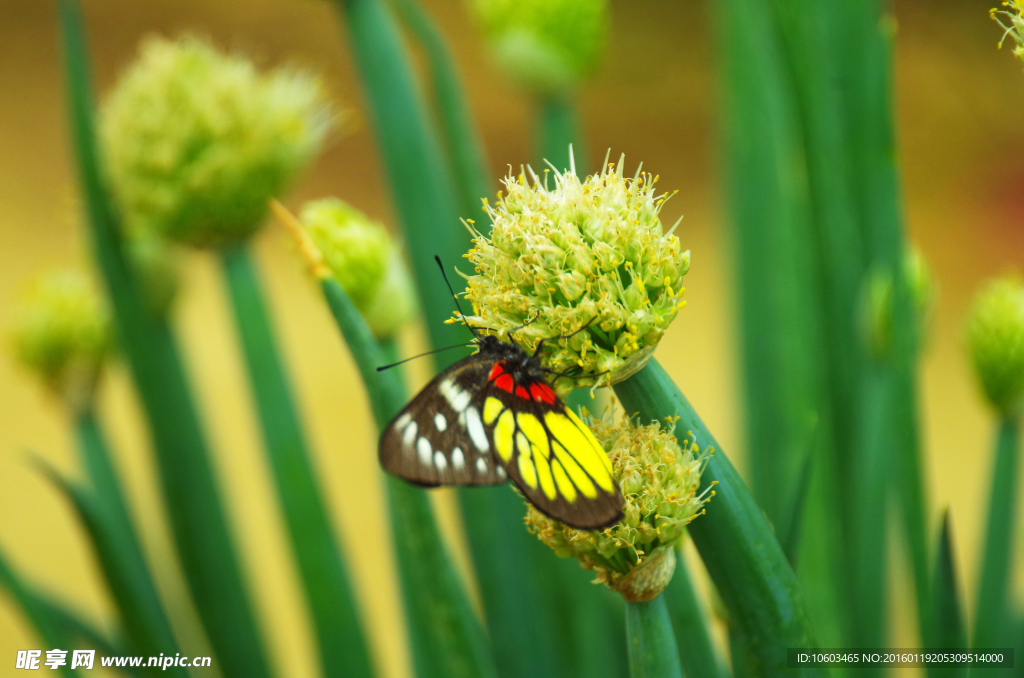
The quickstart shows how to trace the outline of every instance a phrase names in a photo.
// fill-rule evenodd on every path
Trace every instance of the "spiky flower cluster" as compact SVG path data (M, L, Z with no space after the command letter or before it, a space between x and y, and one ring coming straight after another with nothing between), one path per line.
M689 270L690 256L673 233L664 234L659 214L666 197L655 193L655 178L638 171L632 178L623 176L623 159L616 165L606 165L603 171L580 181L572 170L539 178L531 171L504 180L506 191L494 206L485 207L493 225L489 237L476 232L473 249L466 255L475 267L467 293L476 313L469 323L505 332L518 328L516 340L531 349L544 338L542 359L547 367L567 374L555 384L561 392L598 383L615 384L641 369L683 304L683 277Z
M245 58L221 53L205 41L187 37L174 41L153 37L143 43L138 61L126 71L103 107L101 125L106 162L114 191L132 228L152 228L173 240L200 247L222 246L244 239L258 228L267 210L267 199L280 193L313 156L334 121L319 79L296 69L279 69L263 75Z
M586 418L586 422L611 459L614 476L625 498L624 517L620 523L600 531L577 530L545 516L531 506L526 518L528 528L561 557L577 557L583 567L596 572L598 581L629 596L637 592L624 590L632 583L632 576L651 558L673 548L683 534L685 526L704 511L703 507L713 493L698 493L701 473L712 450L700 450L692 440L680 443L669 429L657 422L640 426L627 419L616 424L609 413L602 419Z
M21 304L12 336L16 357L24 366L38 374L48 388L75 409L88 405L104 361L111 347L111 331L109 311L89 279L77 271L67 269L42 276L29 288Z
M1019 277L1006 277L993 281L977 295L967 329L967 341L970 354L978 379L989 402L1004 416L1015 416L1024 406L1024 284Z
M472 5L483 29L494 60L510 77L529 90L543 94L552 94L571 87L595 69L604 50L608 21L608 0L474 0Z
M991 17L1003 27L1005 32L999 43L1000 48L1007 37L1011 37L1015 44L1013 53L1024 66L1024 8L1014 0L1007 0L1001 5L1008 9L1000 10L994 7L990 12Z
M407 268L400 251L382 225L339 199L330 198L307 203L301 211L300 220L330 270L360 311L373 333L379 338L391 337L416 311L415 295Z

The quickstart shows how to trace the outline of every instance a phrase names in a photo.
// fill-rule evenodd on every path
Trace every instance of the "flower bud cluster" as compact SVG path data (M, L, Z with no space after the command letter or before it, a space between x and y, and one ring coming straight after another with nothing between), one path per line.
M668 428L657 422L640 426L627 419L617 424L608 413L603 419L584 418L612 461L614 477L624 496L624 518L617 525L597 531L576 530L544 515L531 506L526 518L528 528L561 557L577 557L583 567L595 571L598 581L616 589L649 558L675 546L684 533L685 526L704 511L704 505L714 493L698 493L701 473L712 450L700 450L692 440L680 443Z
M655 178L638 171L632 178L622 176L624 159L581 181L572 170L536 176L529 168L517 177L508 177L496 204L485 207L492 224L489 237L475 232L474 246L467 255L476 270L468 279L468 294L476 314L468 322L504 333L520 328L515 339L530 351L544 338L542 361L549 368L565 374L555 383L559 391L622 381L642 368L683 305L683 278L689 269L690 256L673 233L664 233L659 213L667 197L655 193Z
M301 212L300 220L333 275L339 282L360 312L377 338L391 337L416 311L415 295L409 273L400 251L383 225L370 219L364 214L335 197L306 203Z
M40 276L28 290L20 306L12 335L15 354L20 363L40 376L47 387L75 410L88 406L105 359L110 351L112 341L111 320L108 308L93 286L89 278L77 271L63 270Z
M267 210L267 199L280 193L313 156L334 120L319 79L305 72L282 68L262 75L251 62L238 56L223 54L203 40L187 37L175 41L153 37L143 43L139 60L126 71L103 106L100 130L111 183L130 228L151 228L172 240L200 247L220 247L245 239L258 228Z
M974 303L967 330L967 341L971 359L983 391L988 401L1004 416L1018 415L1024 403L1024 284L1018 277L1005 277L993 281L979 293Z

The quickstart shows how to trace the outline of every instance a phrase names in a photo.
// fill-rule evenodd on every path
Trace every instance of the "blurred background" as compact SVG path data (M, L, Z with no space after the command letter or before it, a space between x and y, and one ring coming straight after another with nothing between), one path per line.
M969 302L981 280L1024 264L1024 74L1009 53L996 51L1000 28L988 18L989 0L896 1L898 132L909 232L936 273L940 294L926 338L921 387L925 469L933 522L945 506L951 507L966 595L973 600L990 473L991 420L980 400L963 350L963 326ZM609 49L601 69L579 95L589 168L609 149L659 176L662 191L679 190L664 210L667 224L685 216L677 232L694 257L687 285L688 304L657 353L741 470L749 453L743 442L735 340L733 247L723 208L716 58L707 3L632 2L614 2ZM318 295L277 225L260 232L256 249L327 497L345 544L374 650L385 676L410 676L408 653L401 639L399 605L377 460L375 431L357 374ZM225 0L221 2L88 0L83 2L100 95L133 58L140 38L153 32L173 36L189 30L251 55L263 66L292 61L323 72L336 102L354 112L353 128L335 138L284 202L296 209L304 200L336 195L391 226L395 219L343 32L329 3L279 0ZM216 456L215 462L267 643L282 677L317 674L311 631L258 436L249 393L216 264L207 254L187 257L186 284L175 318ZM68 139L54 2L0 0L0 327L10 326L14 304L29 277L42 269L86 261ZM37 452L63 471L75 473L73 442L60 409L6 354L0 360L0 542L17 568L101 626L114 615L86 539L70 506L25 461L26 452ZM116 366L102 385L101 411L147 550L177 631L195 627L167 534L146 435L124 366ZM494 177L536 160L536 137L531 102L493 68L461 2L424 1L450 42L487 147ZM0 675L7 675L16 650L37 646L15 605L0 591ZM894 639L913 639L910 589L902 567L895 572ZM434 492L461 566L469 567L450 495ZM411 330L401 344L408 355L425 345L421 334ZM193 648L205 641L182 635L182 645Z

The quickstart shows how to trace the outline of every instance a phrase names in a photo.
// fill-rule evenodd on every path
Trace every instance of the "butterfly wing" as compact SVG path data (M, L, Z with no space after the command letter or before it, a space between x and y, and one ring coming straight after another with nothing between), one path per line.
M509 388L502 388L500 380L488 382L479 392L477 403L492 444L495 460L504 466L509 475L528 500L541 512L566 524L581 529L595 529L613 524L622 518L623 497L613 478L611 461L590 430L570 408L566 407L545 383L516 384Z
M433 379L388 425L381 437L379 451L380 462L385 470L406 480L424 486L451 485L490 485L504 483L508 478L505 469L495 461L491 438L482 421L482 414L477 404L481 387L487 383L487 375L495 360L477 354L459 361Z

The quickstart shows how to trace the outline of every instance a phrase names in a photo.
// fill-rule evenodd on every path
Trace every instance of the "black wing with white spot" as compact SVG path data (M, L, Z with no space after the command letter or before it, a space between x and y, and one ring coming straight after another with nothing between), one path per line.
M490 485L503 483L508 479L507 472L495 459L489 434L484 425L478 403L478 390L487 383L487 376L496 360L476 354L463 359L434 378L388 425L380 439L379 458L385 470L406 480L424 486L451 485Z

